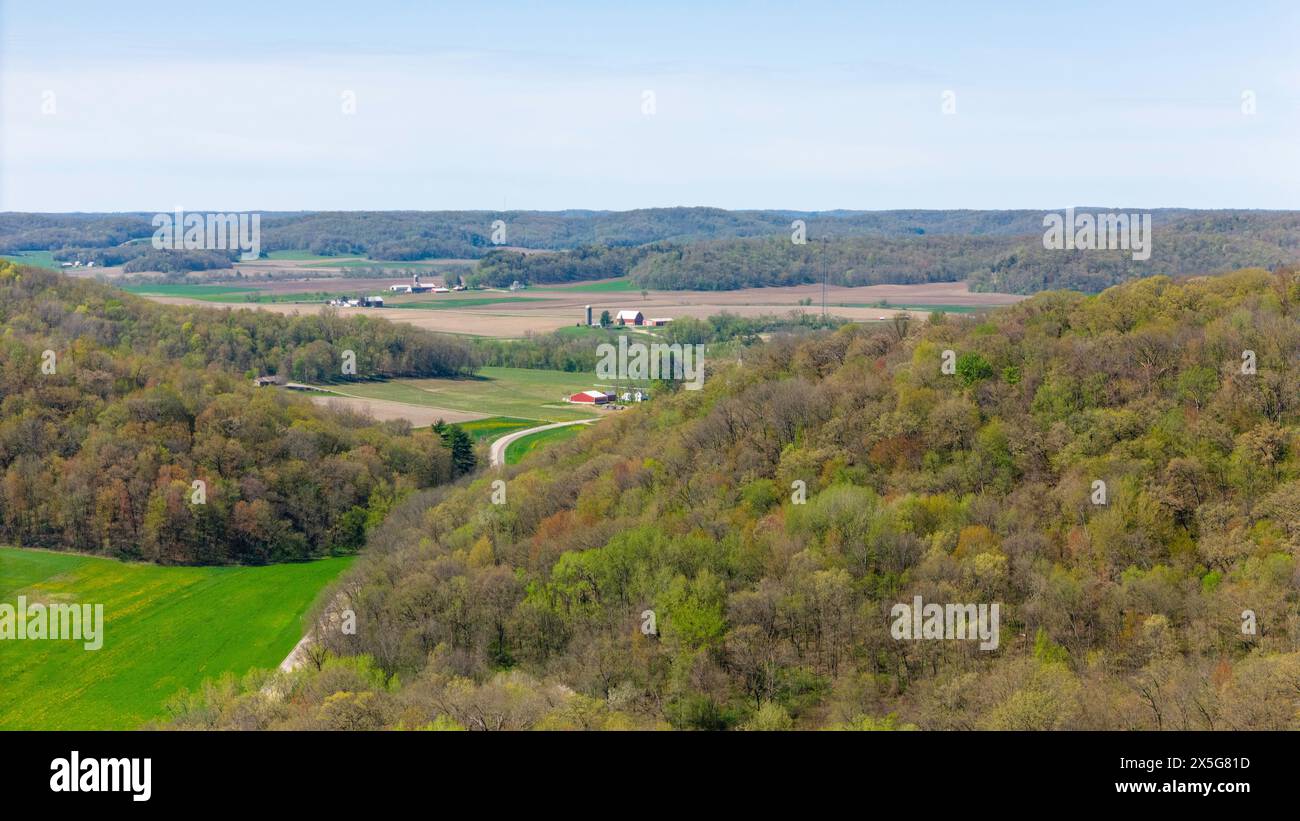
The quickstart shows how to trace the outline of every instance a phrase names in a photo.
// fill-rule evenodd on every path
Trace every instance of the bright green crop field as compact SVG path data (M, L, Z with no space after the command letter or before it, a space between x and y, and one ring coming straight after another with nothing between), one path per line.
M103 647L86 651L81 641L0 639L0 729L131 729L163 716L163 703L182 688L195 688L204 678L278 666L302 637L304 616L323 589L351 564L352 558L331 558L309 563L246 567L166 567L44 551L0 548L0 602L16 607L19 594L33 601L104 605Z
M525 419L498 416L461 423L458 425L476 441L490 441L512 432L537 426L543 423L535 419Z
M159 283L134 283L118 286L122 290L138 295L180 297L206 301L223 302L232 302L241 301L245 295L256 293L255 289L244 286L186 283L169 284Z

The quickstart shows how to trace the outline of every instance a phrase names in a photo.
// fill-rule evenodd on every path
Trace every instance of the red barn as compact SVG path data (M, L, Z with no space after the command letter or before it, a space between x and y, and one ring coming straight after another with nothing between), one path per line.
M591 390L577 393L570 396L569 401L575 403L605 404L614 400L614 394L601 391Z

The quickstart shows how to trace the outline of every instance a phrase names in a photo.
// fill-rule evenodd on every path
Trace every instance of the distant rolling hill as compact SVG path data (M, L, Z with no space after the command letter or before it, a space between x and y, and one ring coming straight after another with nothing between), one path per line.
M718 290L822 281L845 285L970 280L976 290L1027 293L1062 288L1093 292L1140 276L1215 273L1251 266L1273 267L1300 262L1300 211L1279 211L1116 208L1078 206L1079 213L1150 213L1153 229L1151 258L1135 259L1126 251L1049 251L1042 246L1044 210L734 211L703 207L658 208L623 211L262 212L261 252L361 257L398 263L431 258L478 259L470 281L499 287L517 281L536 284L628 277L637 288ZM97 264L166 270L174 277L218 265L209 252L176 252L175 264L161 264L146 239L153 233L150 212L113 214L0 214L0 254L45 251L56 260L93 259ZM791 242L794 221L802 220L808 243ZM231 277L233 272L221 262L208 278ZM492 235L496 221L504 224L505 239ZM525 254L506 248L550 251Z

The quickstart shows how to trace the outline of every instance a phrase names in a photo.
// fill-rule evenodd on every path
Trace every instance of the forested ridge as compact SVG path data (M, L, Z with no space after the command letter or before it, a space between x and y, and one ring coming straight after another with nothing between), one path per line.
M93 282L0 262L0 511L0 542L170 563L264 563L354 552L397 499L409 492L446 482L457 472L451 453L436 434L329 411L273 388L254 388L250 376L276 373L298 379L337 379L344 350L356 352L358 374L450 375L471 371L477 356L463 341L369 318L341 319L332 315L289 317L259 312L158 305ZM194 501L194 481L204 482L201 504Z
M643 288L717 290L820 282L825 275L834 285L858 285L970 280L974 290L1029 294L1056 288L1096 292L1136 277L1219 273L1254 265L1269 267L1300 262L1300 211L1120 209L1123 213L1149 213L1153 221L1151 258L1138 261L1122 250L1060 251L1043 248L1043 211L729 211L713 208L660 208L617 212L449 211L265 213L261 221L261 251L302 250L326 256L365 256L372 260L466 259L478 261L464 278L472 284L505 287L516 281L539 285L626 276ZM219 269L212 277L226 277L238 251L155 251L146 240L153 232L150 214L34 214L0 213L0 253L48 249L57 260L94 260L97 265L123 265L128 272L157 271L180 277L192 271ZM791 242L793 221L805 222L807 244ZM506 231L501 243L492 234L498 219ZM1078 207L1081 213L1106 213L1117 209Z
M493 473L468 486L417 493L396 507L342 585L342 600L357 613L357 635L342 635L322 616L325 653L267 690L269 673L216 681L170 705L174 727L486 729L736 728L953 729L1300 729L1300 275L1256 269L1195 279L1146 278L1092 296L1052 291L982 317L947 317L924 325L856 326L751 345L732 362L713 361L703 391L664 394L508 469L505 504L491 503ZM984 652L972 641L891 638L890 607L916 596L931 602L999 603L999 648ZM957 367L944 374L945 351L953 351Z
M642 288L666 290L724 290L827 282L842 286L970 281L972 290L1030 294L1060 288L1096 293L1115 284L1155 274L1178 275L1227 272L1256 264L1271 268L1300 261L1300 214L1193 214L1154 221L1151 258L1136 261L1129 250L1051 250L1043 247L1041 226L1030 234L900 232L896 234L862 234L831 231L827 242L792 243L788 231L762 237L712 239L689 243L664 243L632 249L588 247L562 254L494 252L482 259L469 282L503 287L514 281L538 283L625 276Z
M682 242L729 237L760 236L787 232L794 218L824 219L826 230L839 235L858 233L891 234L921 233L996 234L1026 234L1039 230L1042 213L1031 211L938 211L912 210L865 212L732 211L709 207L643 208L619 212L577 210L555 211L376 211L263 213L263 250L306 250L325 255L365 254L374 259L407 260L430 256L478 257L494 249L491 224L500 218L507 225L506 244L530 248L559 250L589 245L636 246L666 240ZM0 252L81 246L94 247L112 246L153 235L152 213L90 214L49 214L9 212L0 214ZM1161 215L1184 213L1178 209L1161 209Z

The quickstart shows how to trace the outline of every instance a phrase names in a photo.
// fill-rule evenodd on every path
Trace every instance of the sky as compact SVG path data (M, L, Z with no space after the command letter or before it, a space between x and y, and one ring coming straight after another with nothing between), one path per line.
M855 2L509 2L467 3L363 1L169 3L0 0L0 211L607 209L700 205L737 209L1056 208L1074 204L1111 207L1300 208L1300 6L1293 2Z

